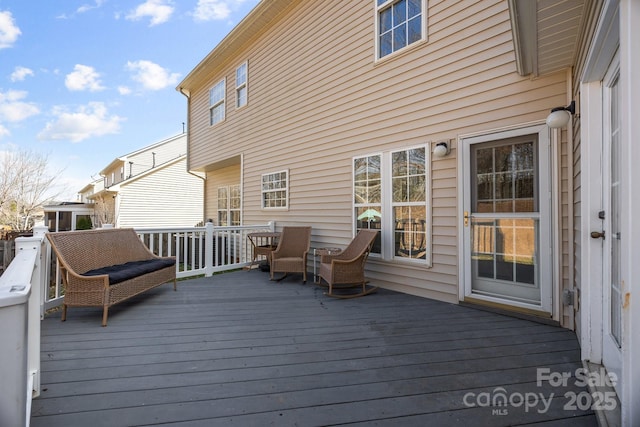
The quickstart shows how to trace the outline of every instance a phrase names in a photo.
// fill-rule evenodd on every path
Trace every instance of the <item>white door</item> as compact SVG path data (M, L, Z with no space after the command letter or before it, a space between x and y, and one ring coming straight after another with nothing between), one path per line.
M551 297L552 287L550 205L550 157L548 128L538 127L462 139L464 180L463 201L463 216L464 300L482 300L551 314Z
M615 373L617 377L616 390L620 395L621 367L622 363L621 344L622 304L621 281L621 245L623 237L620 232L621 221L620 174L621 154L620 145L620 127L619 64L615 59L608 71L603 84L603 124L602 157L602 198L603 210L598 213L602 223L602 230L593 230L590 237L602 240L602 257L603 275L602 279L603 301L602 311L603 315L603 362L609 373Z

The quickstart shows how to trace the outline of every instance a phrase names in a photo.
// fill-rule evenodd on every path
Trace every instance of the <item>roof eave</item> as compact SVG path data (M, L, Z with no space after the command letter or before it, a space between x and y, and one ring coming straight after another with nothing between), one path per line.
M531 74L537 75L537 8L535 1L525 0L508 0L508 4L510 17L516 61L517 72L524 77Z
M216 68L216 64L223 64L225 60L234 55L239 51L241 47L264 29L266 23L271 21L292 4L302 0L261 0L223 39L205 58L196 65L193 69L179 84L175 89L188 97L197 83L205 75L210 73Z

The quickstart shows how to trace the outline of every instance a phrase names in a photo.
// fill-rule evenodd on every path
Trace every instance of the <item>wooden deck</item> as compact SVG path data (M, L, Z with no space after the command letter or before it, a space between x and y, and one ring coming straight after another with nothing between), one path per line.
M200 426L325 426L334 425L379 426L598 426L594 412L574 409L571 398L587 391L570 378L565 386L553 386L547 381L537 384L537 367L552 373L572 372L581 367L577 340L572 332L552 326L384 290L361 299L338 300L323 296L323 290L293 275L279 283L269 282L267 272L241 271L179 282L177 293L167 284L110 311L108 328L100 327L101 309L69 309L68 320L61 324L59 312L42 321L42 395L33 401L31 426L134 426L145 425ZM497 396L509 399L505 406L486 406Z

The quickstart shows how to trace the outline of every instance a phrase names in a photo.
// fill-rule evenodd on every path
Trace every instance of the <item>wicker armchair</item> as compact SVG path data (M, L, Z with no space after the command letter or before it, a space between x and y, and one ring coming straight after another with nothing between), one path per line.
M364 274L364 269L366 261L378 233L376 230L364 229L359 231L357 235L344 250L336 254L325 254L321 255L321 259L317 284L321 284L323 278L328 283L328 290L327 295L339 298L352 298L366 295L375 291L378 287L368 287ZM355 288L354 287L362 286L362 290L357 293L334 293L335 289Z
M310 246L311 232L311 227L306 226L300 227L285 226L282 231L277 248L271 252L270 259L270 274L271 280L274 280L274 273L279 272L285 273L278 281L283 279L289 273L302 273L303 277L303 283L306 283L307 275L307 257Z

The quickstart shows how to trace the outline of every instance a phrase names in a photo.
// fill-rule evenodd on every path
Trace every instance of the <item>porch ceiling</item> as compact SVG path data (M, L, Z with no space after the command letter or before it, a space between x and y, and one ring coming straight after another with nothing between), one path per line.
M518 73L524 76L531 74L535 76L552 73L570 67L574 62L578 46L577 42L584 16L585 0L508 0L509 9L510 13Z

